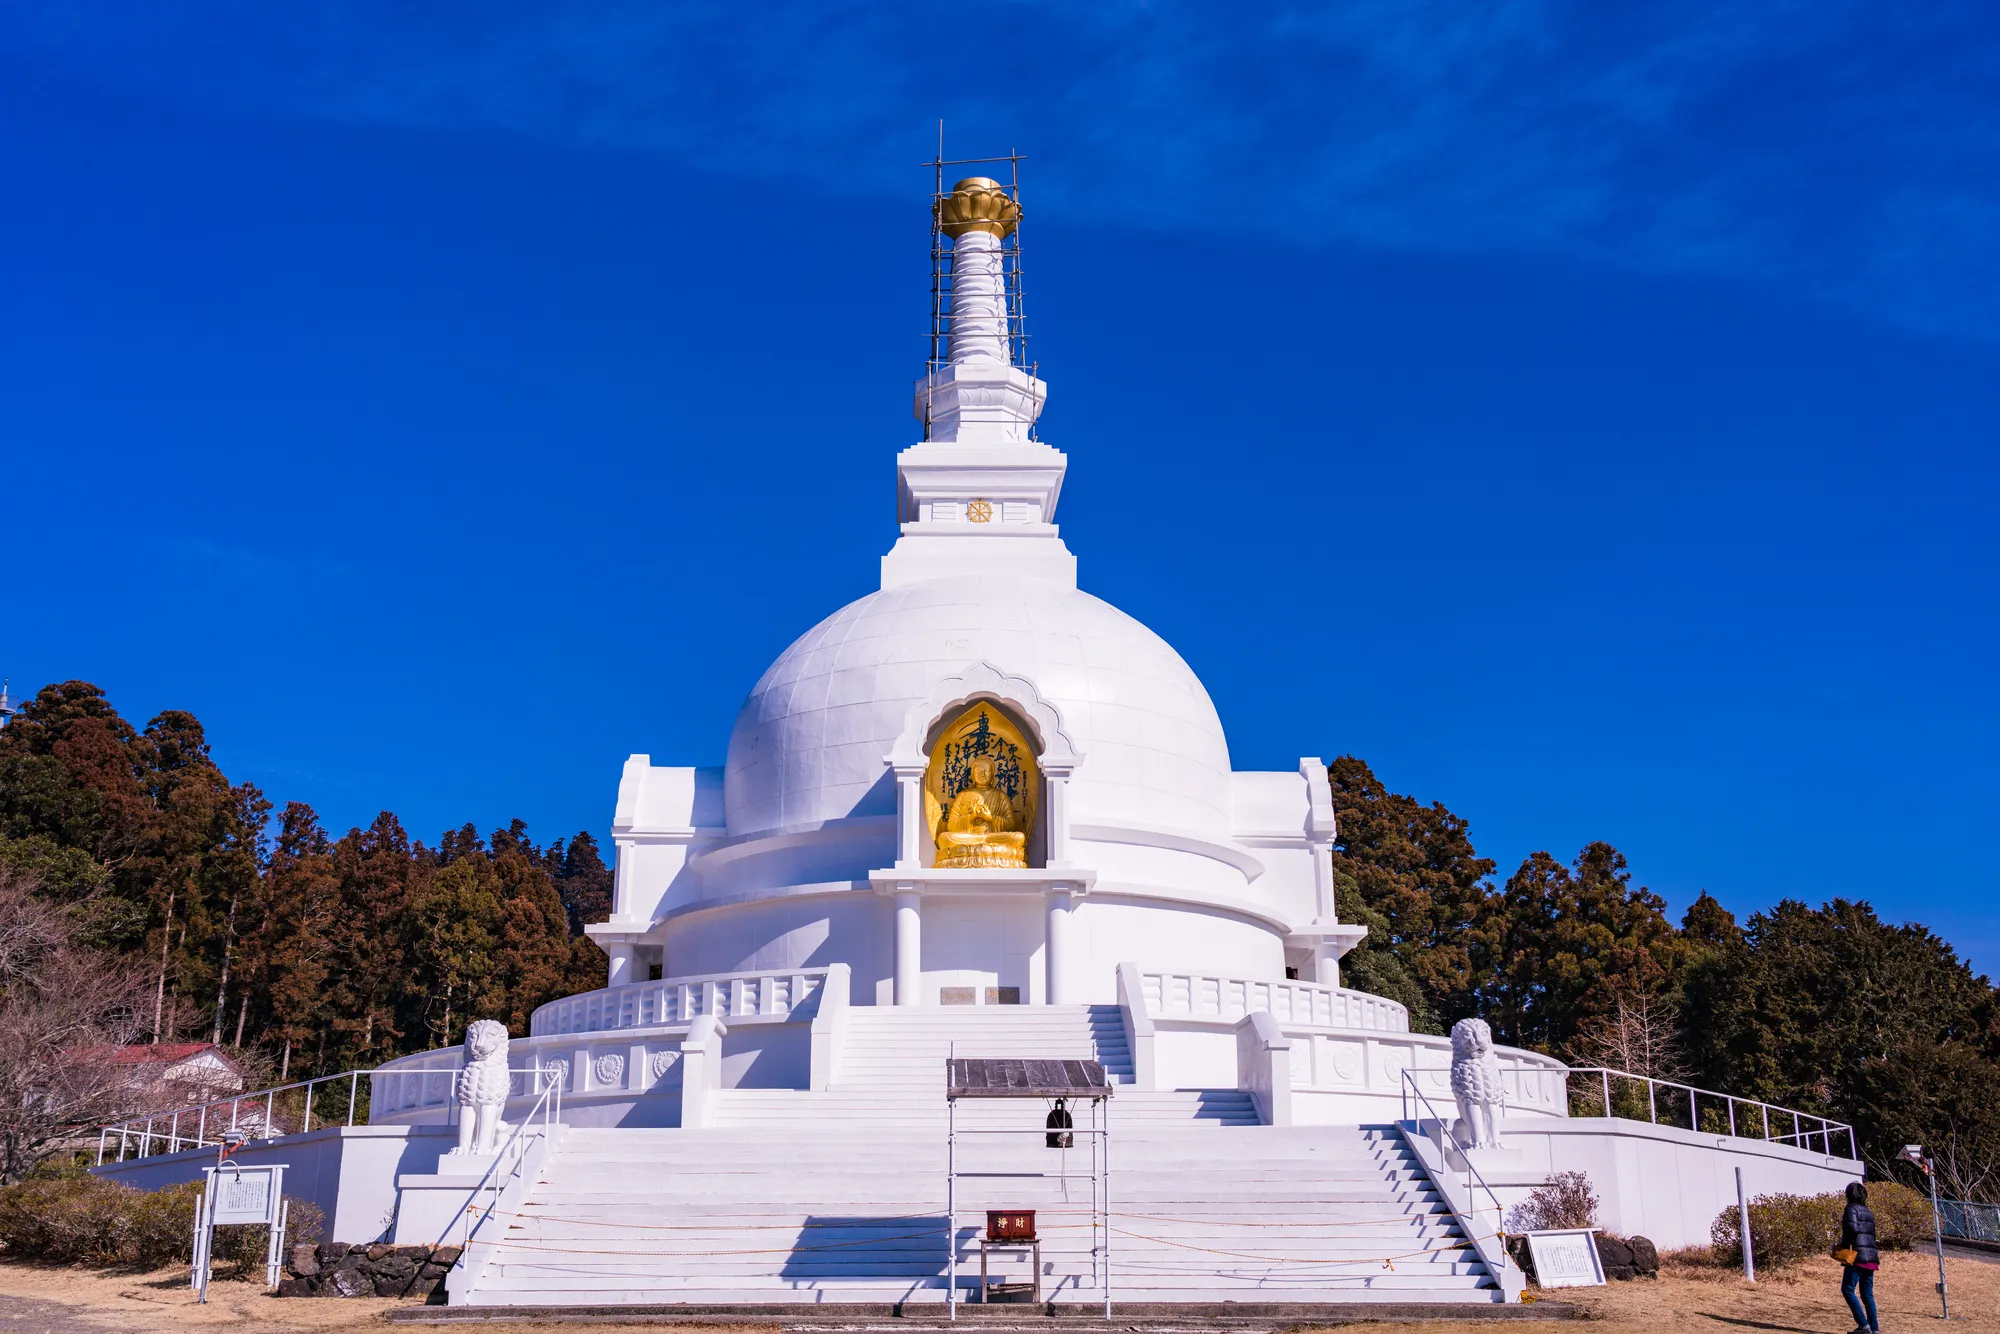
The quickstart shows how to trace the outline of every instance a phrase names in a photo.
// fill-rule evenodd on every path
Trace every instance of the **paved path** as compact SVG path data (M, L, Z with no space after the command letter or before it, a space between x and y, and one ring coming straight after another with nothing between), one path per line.
M73 1308L60 1304L0 1294L0 1332L7 1334L105 1334L107 1326L85 1318Z

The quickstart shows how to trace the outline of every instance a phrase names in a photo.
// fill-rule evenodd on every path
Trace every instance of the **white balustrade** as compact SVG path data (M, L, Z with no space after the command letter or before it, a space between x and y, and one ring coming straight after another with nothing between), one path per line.
M1259 980L1170 972L1141 972L1141 982L1147 1008L1155 1019L1185 1017L1233 1020L1257 1011L1269 1012L1281 1025L1305 1025L1396 1033L1409 1032L1408 1010L1397 1002L1366 993L1298 980Z
M822 969L687 976L599 989L554 1001L537 1008L531 1018L530 1034L535 1037L688 1024L704 1014L726 1019L755 1018L787 1019L824 984L828 970Z

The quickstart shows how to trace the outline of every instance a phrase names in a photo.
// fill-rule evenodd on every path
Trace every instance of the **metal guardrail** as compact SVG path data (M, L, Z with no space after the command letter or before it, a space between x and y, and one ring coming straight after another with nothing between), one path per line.
M1638 1102L1634 1084L1644 1089L1646 1119L1653 1124L1677 1125L1674 1103L1685 1100L1687 1129L1788 1144L1833 1155L1836 1140L1844 1138L1847 1158L1858 1159L1858 1148L1853 1126L1811 1114L1684 1084L1602 1067L1572 1067L1569 1075L1585 1077L1584 1091L1596 1093L1603 1116L1620 1116L1613 1092L1631 1093L1630 1103ZM1719 1111L1712 1126L1702 1124L1703 1100ZM1785 1118L1783 1130L1774 1122L1777 1117ZM1662 1119L1663 1092L1668 1106ZM1577 1104L1572 1087L1572 1115Z
M369 1104L375 1079L452 1076L457 1070L409 1069L358 1069L232 1096L100 1128L96 1165L104 1165L113 1134L117 1136L116 1163L138 1158L220 1145L224 1133L242 1133L256 1141L312 1130L315 1091L347 1084L343 1110L322 1118L321 1125L341 1123L352 1127L364 1104L359 1083L364 1076L370 1080ZM532 1086L523 1092L539 1097L561 1081L544 1077L560 1073L549 1066L509 1069L512 1076L533 1076ZM293 1114L292 1106L279 1107L279 1096L303 1091L303 1105L296 1128L286 1127L285 1118ZM447 1121L455 1110L455 1101L444 1104ZM322 1091L322 1109L328 1100Z
M1939 1223L1944 1236L2000 1244L2000 1205L1941 1199L1938 1203Z
M1449 1119L1440 1115L1436 1107L1417 1085L1411 1071L1405 1070L1402 1079L1403 1121L1415 1122L1421 1119L1410 1115L1413 1095L1422 1109L1428 1111L1439 1128L1440 1134L1448 1139L1464 1164L1468 1202L1474 1198L1473 1188L1475 1184L1486 1192L1497 1219L1501 1216L1502 1205L1497 1194L1473 1165L1469 1152L1470 1147L1460 1141L1454 1128L1454 1118Z

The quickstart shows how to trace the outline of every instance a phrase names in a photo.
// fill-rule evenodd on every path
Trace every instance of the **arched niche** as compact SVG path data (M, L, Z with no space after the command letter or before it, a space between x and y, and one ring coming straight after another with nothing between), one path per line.
M924 781L941 735L982 703L1006 719L1030 748L1041 779L1027 854L1029 866L1060 864L1067 856L1067 782L1083 757L1064 727L1060 712L1027 677L1007 673L990 662L979 662L935 683L922 702L912 707L887 760L896 775L898 793L898 865L935 866L932 824L928 817Z
M1045 864L1047 840L1041 817L1046 804L1039 750L1031 734L1001 701L983 695L968 702L959 712L943 714L929 732L923 786L925 839L932 866L951 868L1025 868Z

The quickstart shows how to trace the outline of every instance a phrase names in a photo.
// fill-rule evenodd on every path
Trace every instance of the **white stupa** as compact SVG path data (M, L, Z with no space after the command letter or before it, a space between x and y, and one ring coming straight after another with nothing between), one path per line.
M881 585L806 632L763 674L742 706L721 768L661 768L642 754L628 761L617 804L618 883L612 920L588 928L610 956L610 984L646 977L849 965L858 1004L1062 1004L1114 1001L1116 966L1131 961L1144 970L1338 983L1338 958L1363 932L1337 923L1331 884L1332 811L1324 763L1309 757L1289 772L1234 772L1221 722L1203 684L1172 647L1141 623L1077 587L1077 565L1055 522L1068 459L1030 434L1047 394L1042 382L1011 362L1000 247L1015 210L999 187L975 178L943 200L944 229L954 237L949 363L917 384L914 406L928 436L897 457L899 535L881 562ZM938 737L982 711L1021 754L1003 756L1021 855L975 854L976 866L938 863L945 808L965 775L939 779Z
M1672 1247L1704 1242L1742 1167L1755 1192L1818 1193L1859 1174L1841 1128L1733 1099L1569 1069L1547 1055L1493 1047L1475 1022L1452 1038L1411 1032L1401 1005L1340 986L1339 959L1364 933L1337 920L1332 892L1333 806L1319 758L1282 772L1234 771L1221 722L1199 678L1158 634L1084 590L1055 521L1068 459L1031 435L1047 389L1011 356L1002 248L1019 212L1008 191L977 177L938 197L938 223L952 244L949 354L915 388L924 438L898 455L897 534L871 590L801 635L749 690L719 768L626 762L612 820L618 860L612 918L586 928L608 955L607 986L542 1006L507 1050L513 1081L497 1153L457 1150L456 1047L401 1058L369 1074L368 1124L309 1129L240 1151L239 1161L284 1161L325 1212L332 1241L467 1242L447 1282L452 1301L488 1306L813 1302L818 1317L971 1296L982 1257L1021 1269L1022 1255L982 1247L983 1209L1036 1210L1040 1295L1065 1304L1310 1302L1515 1300L1524 1281L1499 1244L1502 1212L1559 1169L1591 1172L1606 1227ZM196 1177L213 1149L185 1149L180 1119L198 1116L197 1144L226 1109L182 1112L167 1135L121 1126L103 1174L150 1187ZM1085 1091L1069 1134L1045 1135L1043 1102L949 1095L1030 1067L960 1067L948 1083L947 1059L1034 1061ZM359 1075L335 1077L320 1106L349 1106ZM1664 1118L1608 1117L1614 1090Z

